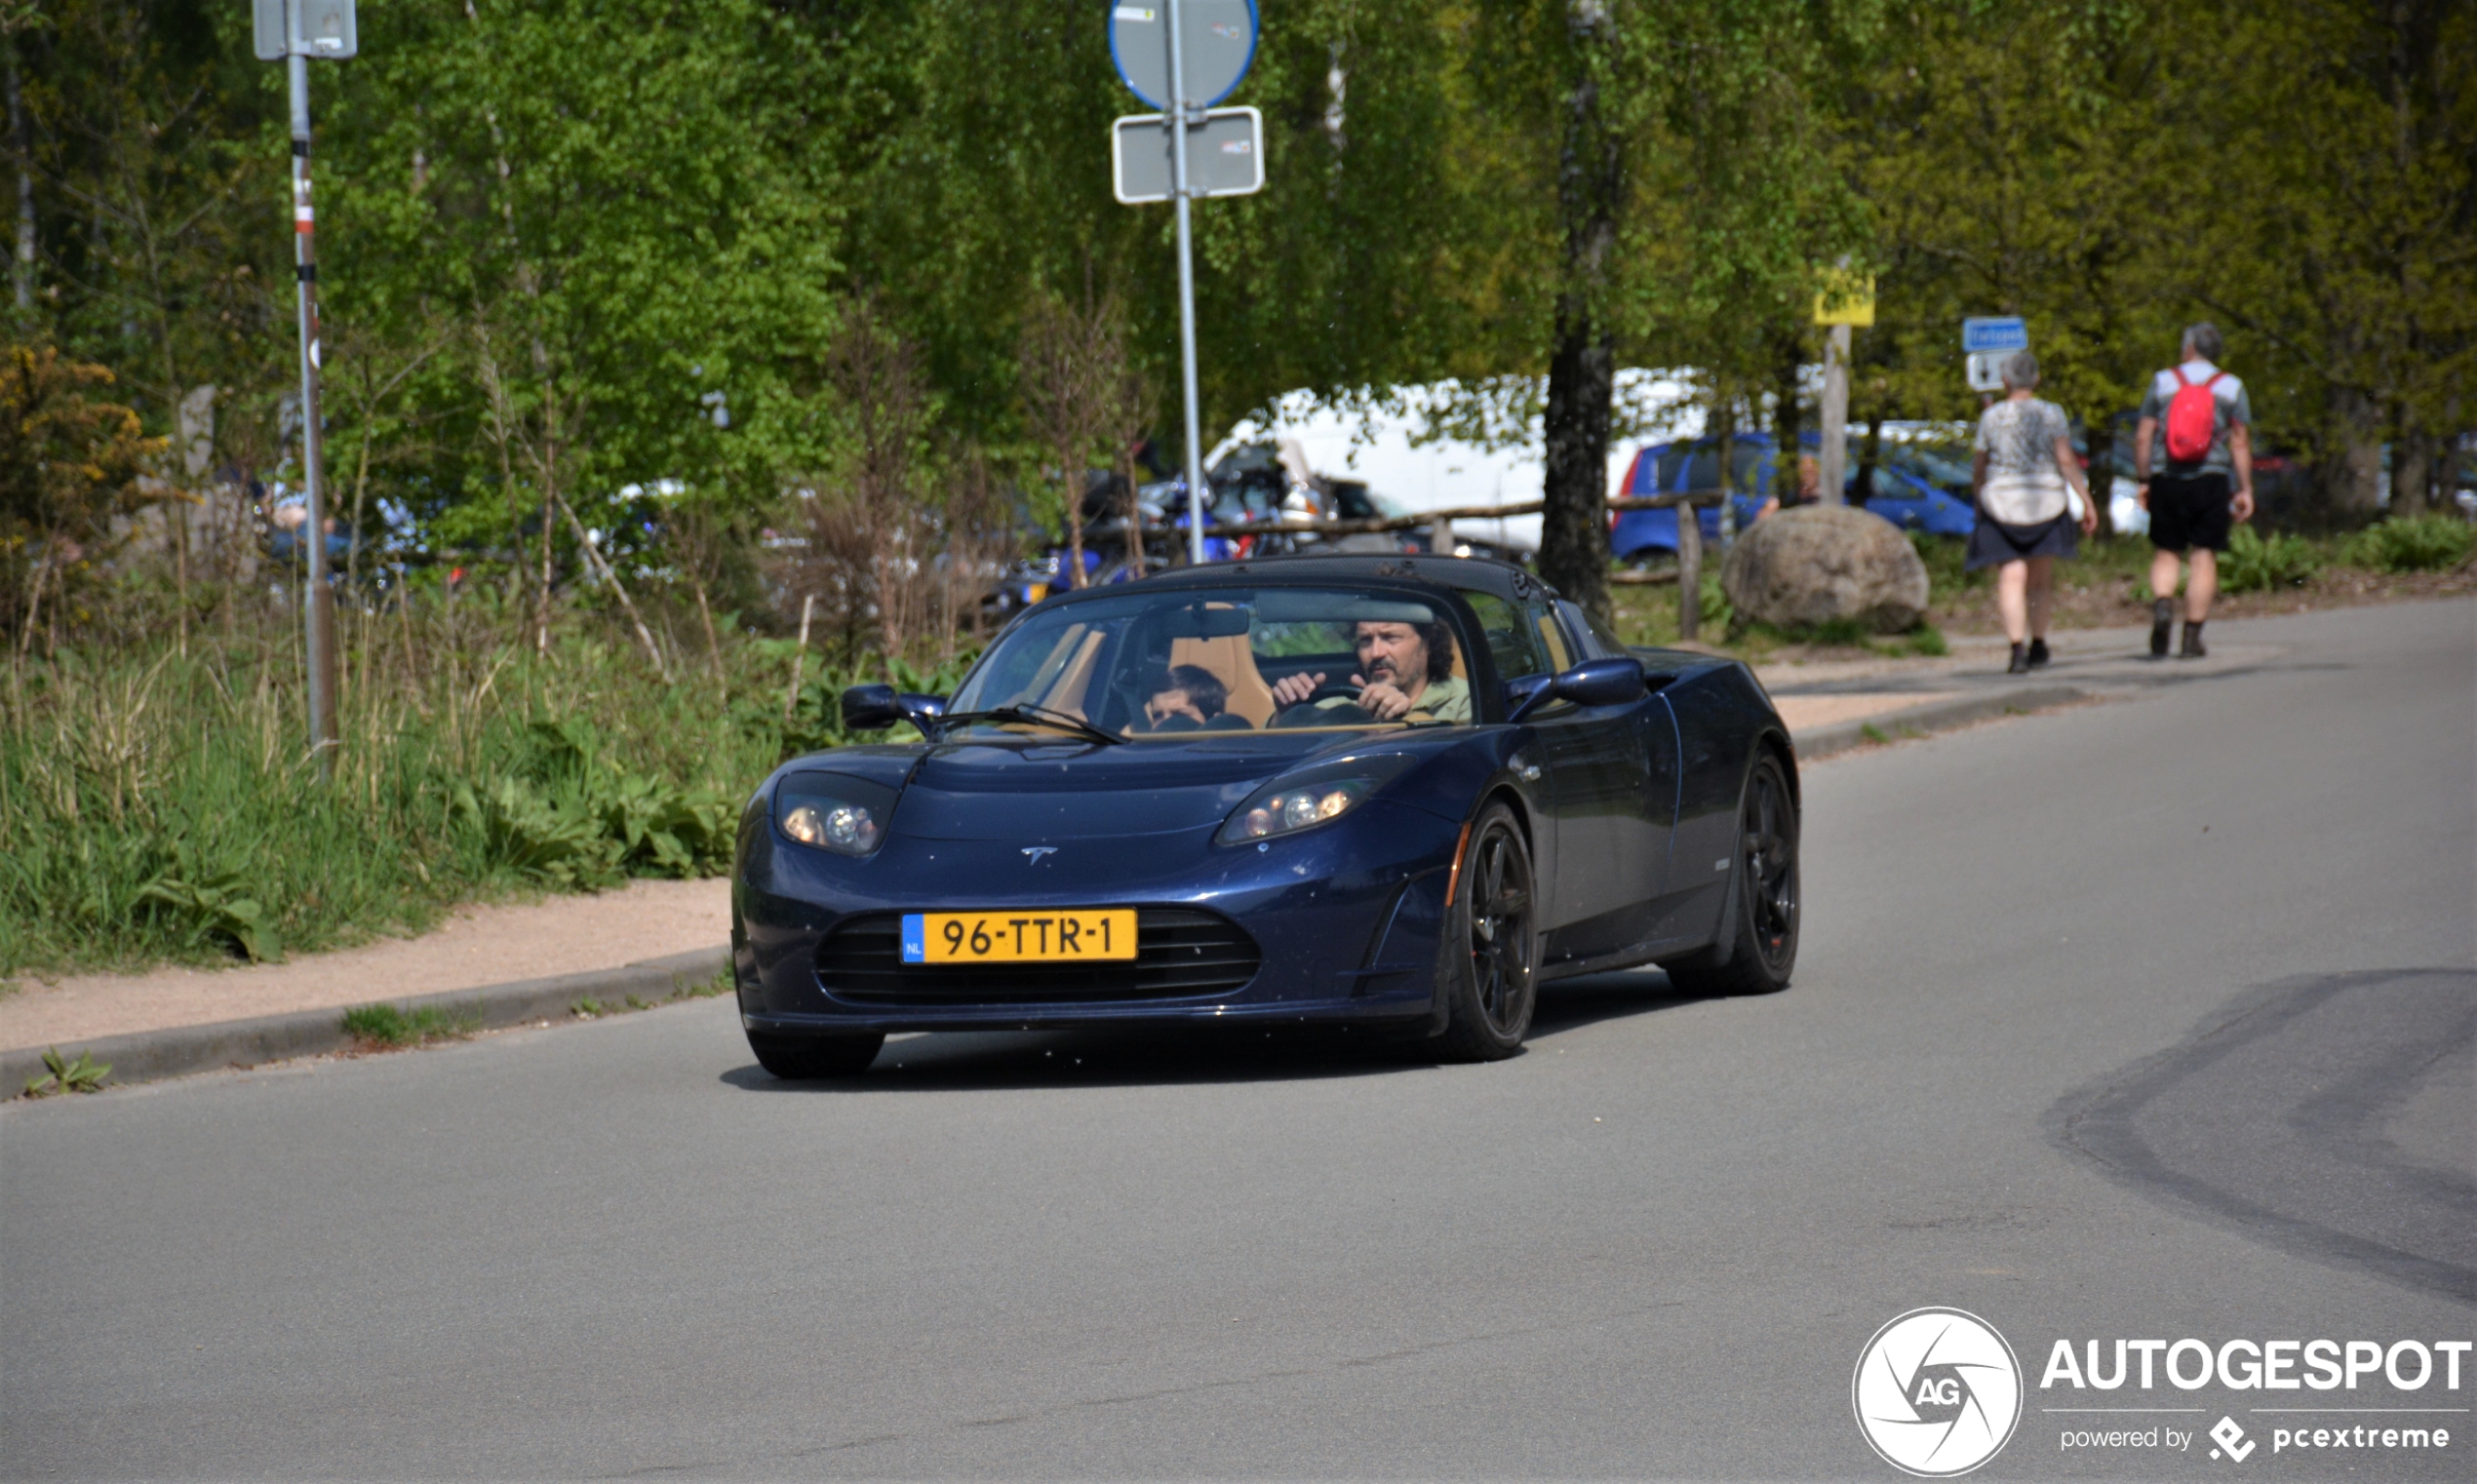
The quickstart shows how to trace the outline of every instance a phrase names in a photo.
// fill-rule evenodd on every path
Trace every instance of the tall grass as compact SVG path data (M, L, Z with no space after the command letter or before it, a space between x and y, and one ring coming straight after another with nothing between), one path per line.
M833 699L845 678L811 668L789 722L783 716L793 644L730 635L669 683L592 613L565 614L540 653L531 630L484 595L342 615L338 734L329 782L308 751L296 625L284 610L253 610L217 634L174 635L11 660L0 717L0 974L277 956L428 927L453 903L514 891L603 887L636 875L689 876L726 870L739 802L787 753L843 740Z

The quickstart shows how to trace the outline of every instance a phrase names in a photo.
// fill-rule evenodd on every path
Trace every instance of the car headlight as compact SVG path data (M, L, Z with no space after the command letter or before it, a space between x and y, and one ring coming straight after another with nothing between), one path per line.
M897 797L894 790L863 779L838 774L809 772L790 774L778 784L775 807L777 826L786 837L805 845L853 857L870 855L885 840Z
M1408 755L1388 755L1371 758L1347 760L1312 768L1275 782L1257 791L1229 817L1216 839L1223 843L1244 843L1291 834L1332 821L1358 805L1417 760Z

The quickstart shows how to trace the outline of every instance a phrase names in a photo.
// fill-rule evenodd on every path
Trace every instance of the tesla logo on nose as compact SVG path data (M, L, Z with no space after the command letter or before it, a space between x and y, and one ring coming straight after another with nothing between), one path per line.
M1022 847L1022 852L1027 858L1029 864L1039 864L1045 856L1055 853L1057 847L1043 846L1034 846L1030 847Z

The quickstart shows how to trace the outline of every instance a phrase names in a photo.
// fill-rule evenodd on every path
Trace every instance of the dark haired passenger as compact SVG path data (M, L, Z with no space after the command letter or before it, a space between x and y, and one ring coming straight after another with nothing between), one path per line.
M1201 667L1190 664L1167 667L1152 684L1144 709L1148 730L1157 732L1196 729L1205 726L1223 714L1227 704L1227 687L1216 676Z

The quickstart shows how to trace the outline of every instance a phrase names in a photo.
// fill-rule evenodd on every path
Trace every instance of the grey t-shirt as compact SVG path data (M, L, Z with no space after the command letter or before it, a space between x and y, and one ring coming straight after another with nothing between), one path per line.
M2054 520L2067 509L2066 482L2054 454L2056 440L2069 437L2068 422L2060 408L2043 400L2015 401L2008 398L1989 406L1982 415L1975 447L1987 454L1986 474L1979 494L1980 505L1991 519L2006 525L2028 526Z
M2250 400L2241 381L2232 375L2221 375L2213 364L2197 359L2156 373L2140 407L2139 417L2156 420L2150 452L2152 471L2181 478L2210 472L2233 475L2233 462L2230 448L2230 429L2237 424L2251 425ZM2207 457L2199 463L2174 463L2168 457L2166 444L2166 420L2168 410L2181 386L2188 382L2197 386L2210 382L2215 413L2212 442Z

